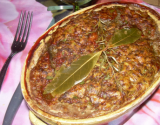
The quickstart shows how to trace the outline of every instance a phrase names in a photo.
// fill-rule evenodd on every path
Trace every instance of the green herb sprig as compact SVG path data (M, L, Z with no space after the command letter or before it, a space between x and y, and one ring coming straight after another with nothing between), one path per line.
M121 29L115 32L113 36L110 40L107 45L105 43L103 49L97 52L82 56L76 61L71 64L70 67L66 68L62 67L60 71L56 74L51 83L47 84L46 88L45 86L44 94L51 93L53 97L57 95L60 95L68 90L75 85L82 82L88 75L94 67L96 64L100 56L103 54L105 59L108 63L112 70L112 74L115 78L115 69L114 67L109 60L106 52L107 52L108 49L111 49L118 46L123 45L134 43L136 41L141 37L141 32L139 29L135 28L132 28L128 29ZM118 81L116 81L117 86L122 93L122 89ZM102 28L102 26L103 22L101 22L97 25ZM105 42L104 41L104 38L102 36L101 43ZM115 58L112 57L112 61L113 60L117 63ZM104 32L105 29L104 28L99 32Z

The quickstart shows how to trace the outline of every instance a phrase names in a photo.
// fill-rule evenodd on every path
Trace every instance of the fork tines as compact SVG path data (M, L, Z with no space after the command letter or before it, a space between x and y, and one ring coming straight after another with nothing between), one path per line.
M24 13L22 10L21 13L17 29L16 34L14 40L20 41L24 41L26 43L28 39L28 37L30 30L32 20L33 14L33 12L28 12L28 14L25 10Z

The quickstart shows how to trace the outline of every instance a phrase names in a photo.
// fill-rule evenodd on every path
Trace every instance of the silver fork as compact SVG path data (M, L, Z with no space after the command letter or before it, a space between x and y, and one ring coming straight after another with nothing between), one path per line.
M20 51L24 50L25 46L26 46L30 30L32 21L33 13L34 12L29 13L31 12L26 13L26 10L25 12L21 12L21 13L17 29L15 37L11 47L11 53L7 59L1 70L0 75L0 91L1 89L1 88L6 72L8 68L8 66L13 56L19 52L22 52Z

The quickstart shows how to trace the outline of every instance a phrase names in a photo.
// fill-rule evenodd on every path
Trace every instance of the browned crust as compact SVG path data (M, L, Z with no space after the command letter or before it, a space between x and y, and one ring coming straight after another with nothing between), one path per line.
M125 5L130 5L135 6L142 9L143 10L145 10L152 15L153 13L156 22L159 24L160 16L159 14L150 8L145 6L133 3L127 2L108 2L110 3L105 3L93 6L77 12L63 19L54 25L49 29L40 37L38 39L33 46L28 54L27 59L26 59L22 73L21 81L22 85L22 91L23 95L29 106L34 112L36 115L45 121L50 122L54 121L55 122L59 122L63 123L67 122L75 124L81 123L88 124L92 123L95 124L100 123L99 120L100 120L102 124L105 121L110 121L120 116L130 110L135 108L145 101L153 92L158 87L160 79L159 76L160 74L157 74L153 83L150 88L146 91L146 93L138 98L133 102L118 110L114 112L107 114L107 115L94 118L85 119L79 120L68 120L60 118L57 118L46 113L41 110L36 106L32 103L32 101L29 96L29 93L27 87L26 75L27 70L32 63L31 64L32 60L34 54L42 45L44 41L42 41L55 27L61 25L61 23L67 20L74 15L81 13L82 13L87 10L94 9L103 5L107 6L111 4L114 5L120 5L118 4Z

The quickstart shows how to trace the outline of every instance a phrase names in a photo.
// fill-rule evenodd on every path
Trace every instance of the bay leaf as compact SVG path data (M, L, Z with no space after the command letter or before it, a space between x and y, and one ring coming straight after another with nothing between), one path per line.
M51 96L59 95L65 92L71 88L73 86L83 81L94 67L96 64L103 50L98 52L90 54L80 57L77 61L73 62L69 68L65 68L62 66L58 71L53 79L51 83L47 84L46 88L45 86L44 94L50 93L53 95ZM121 29L115 32L115 33L109 42L107 48L111 48L117 46L133 43L141 37L141 32L139 29L135 28L131 28L129 29Z
M53 76L47 76L46 79L48 80L53 79Z
M121 29L115 32L115 33L111 39L110 39L108 48L111 48L117 46L128 44L133 43L141 37L141 31L137 28L132 28L128 29Z
M57 79L60 75L63 70L65 69L65 65L62 65L58 71L55 71L55 77L52 78L52 82L55 81L57 81ZM52 87L55 87L51 84L47 84L47 86L44 91L43 94L51 93L52 91Z
M51 93L53 96L62 94L63 93L70 89L70 88L76 84L77 84L83 81L87 76L93 68L97 62L99 58L100 54L101 56L102 51L100 51L98 52L89 54L81 57L76 61L71 64L70 67L63 69L59 74L58 72L58 76L55 76L55 77L51 83L47 84L47 85L44 91L44 94Z

